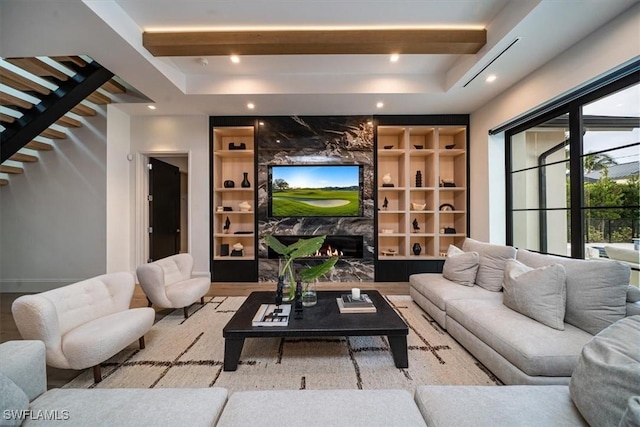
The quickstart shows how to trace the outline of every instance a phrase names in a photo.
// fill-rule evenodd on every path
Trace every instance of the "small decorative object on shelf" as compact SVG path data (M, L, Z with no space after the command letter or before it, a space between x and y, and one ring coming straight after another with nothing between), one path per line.
M426 206L426 204L424 204L412 202L411 205L412 210L416 210L418 211L423 210Z
M383 177L382 179L383 183L383 187L392 187L395 185L391 183L392 180L391 175L390 173L386 173Z
M223 233L229 233L231 223L229 218L227 215L223 228Z
M391 149L395 146L391 145L386 145L385 144L384 149Z
M241 187L244 188L250 188L251 185L248 179L248 172L243 172L243 180L241 183Z
M220 251L220 256L229 256L229 244L224 243L226 244L221 244Z
M233 180L225 180L223 184L224 188L234 188L235 186L235 184Z
M383 210L387 210L389 202L387 198L388 197L385 197L383 203L382 208Z
M421 245L417 242L413 244L412 250L415 256L421 255L420 254L422 249Z
M242 201L244 202L239 203L239 208L241 212L249 212L251 208L251 205L246 201Z
M454 181L451 181L441 180L440 187L456 187L456 185Z
M231 253L231 256L235 256L240 257L244 255L243 249L244 247L240 242L233 244L233 249Z
M423 149L424 146L422 145L414 145L415 149Z
M393 229L387 228L383 228L382 230L381 228L381 233L384 234L389 234L393 233Z
M226 206L224 206L223 209L223 211L228 212L233 211L232 207Z
M446 144L445 149L450 150L454 148L455 148L455 144L450 144L448 145L447 146Z
M246 148L246 144L244 143L239 143L237 146L234 142L230 142L228 146L228 149L231 150L245 150Z
M302 291L302 285L300 281L297 281L296 285L295 296L294 306L295 314L294 318L298 319L302 319L303 318L303 314Z
M416 177L415 181L416 183L416 187L418 188L422 187L422 174L420 170L419 169L416 173Z
M451 204L446 203L441 205L440 204L439 210L442 211L454 211L455 209L453 205Z
M414 232L418 232L420 229L420 227L417 218L414 218L413 223L412 221L413 230Z
M456 229L452 227L443 227L442 232L444 234L456 234Z

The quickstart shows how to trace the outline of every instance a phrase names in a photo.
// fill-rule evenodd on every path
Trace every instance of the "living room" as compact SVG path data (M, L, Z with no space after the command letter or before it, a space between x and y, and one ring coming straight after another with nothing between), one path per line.
M102 274L123 271L133 272L149 258L146 206L146 164L149 157L178 156L187 157L188 195L188 251L194 258L193 276L212 278L215 267L213 239L218 224L212 220L211 145L214 130L209 121L218 117L244 117L268 119L272 117L365 116L370 118L468 115L466 235L475 240L500 245L518 242L508 225L507 151L503 126L637 63L639 6L636 2L616 1L606 5L580 1L560 5L545 1L519 2L472 2L482 16L474 20L487 30L487 45L476 54L455 56L437 70L430 69L421 83L416 80L422 71L405 71L406 76L389 68L379 74L362 72L362 65L335 58L325 66L308 57L307 78L297 86L286 72L264 71L266 81L256 84L260 71L242 71L240 78L216 57L203 66L199 56L188 58L191 71L185 73L167 59L152 57L141 44L140 29L182 26L166 17L151 25L137 2L8 2L2 2L2 58L86 54L106 67L140 92L128 102L114 103L100 110L99 116L86 120L89 126L72 132L71 140L56 145L56 161L42 153L38 165L28 165L24 176L12 177L9 185L0 189L0 245L3 251L0 278L2 293L38 293ZM250 17L257 23L261 14L269 24L330 25L364 23L391 25L380 11L361 11L362 3L346 2L341 16L322 17L320 2L309 2L305 13L285 18L261 9L258 1ZM211 296L244 295L250 290L273 290L272 283L248 283L234 292L234 282L213 283ZM390 284L373 282L374 266L364 279L372 289L390 290L389 294L409 294L408 277ZM361 73L361 86L334 81L347 65ZM421 15L411 11L413 2L402 3L406 10L394 25L415 26ZM212 67L224 70L203 90L205 76ZM374 80L388 77L398 84L375 90ZM368 286L350 281L326 285L334 289ZM486 75L502 69L493 85L485 82ZM349 12L363 14L355 23L347 19ZM386 3L380 6L390 15L394 7ZM574 11L584 7L584 16L578 19ZM461 87L475 75L479 76L465 88ZM496 56L518 39L500 58ZM370 225L369 235L380 234ZM217 8L211 8L208 16L215 16ZM247 102L254 102L254 110L248 110ZM314 66L325 72L310 73ZM240 59L250 65L253 57ZM535 45L544 45L538 55ZM401 55L400 62L412 60ZM250 184L257 185L257 175Z

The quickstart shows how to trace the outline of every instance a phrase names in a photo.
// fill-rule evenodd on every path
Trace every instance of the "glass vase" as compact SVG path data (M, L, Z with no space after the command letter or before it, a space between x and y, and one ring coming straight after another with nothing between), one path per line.
M283 258L279 258L279 262L278 275L283 278L283 302L289 302L295 300L295 290L296 284L292 264L289 264L285 270L286 260Z
M302 305L305 307L309 307L317 305L317 280L312 280L314 281L303 282L302 299Z

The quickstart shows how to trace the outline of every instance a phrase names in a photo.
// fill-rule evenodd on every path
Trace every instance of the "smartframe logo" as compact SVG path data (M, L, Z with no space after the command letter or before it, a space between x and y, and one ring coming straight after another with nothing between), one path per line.
M65 421L70 419L70 415L68 410L11 410L7 409L3 411L3 419L5 420L18 421L16 420L24 421L28 420L47 421Z

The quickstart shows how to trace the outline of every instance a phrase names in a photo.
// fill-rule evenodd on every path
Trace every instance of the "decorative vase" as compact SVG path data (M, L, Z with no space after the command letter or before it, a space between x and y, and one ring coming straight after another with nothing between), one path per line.
M422 187L422 175L420 170L419 169L416 173L416 187L418 188Z
M241 187L244 188L248 188L250 187L250 183L248 179L248 172L243 172L243 180L241 183Z
M305 307L309 307L317 305L317 280L313 280L308 282L303 282L302 299L302 305Z
M419 255L421 252L421 245L417 242L413 245L412 249L415 256Z
M382 180L384 184L390 184L391 182L391 175L390 173L386 173L383 177Z
M291 264L285 269L286 260L283 258L279 258L278 280L281 276L283 283L282 290L282 301L285 302L293 301L295 297L295 285L296 285L292 266Z

